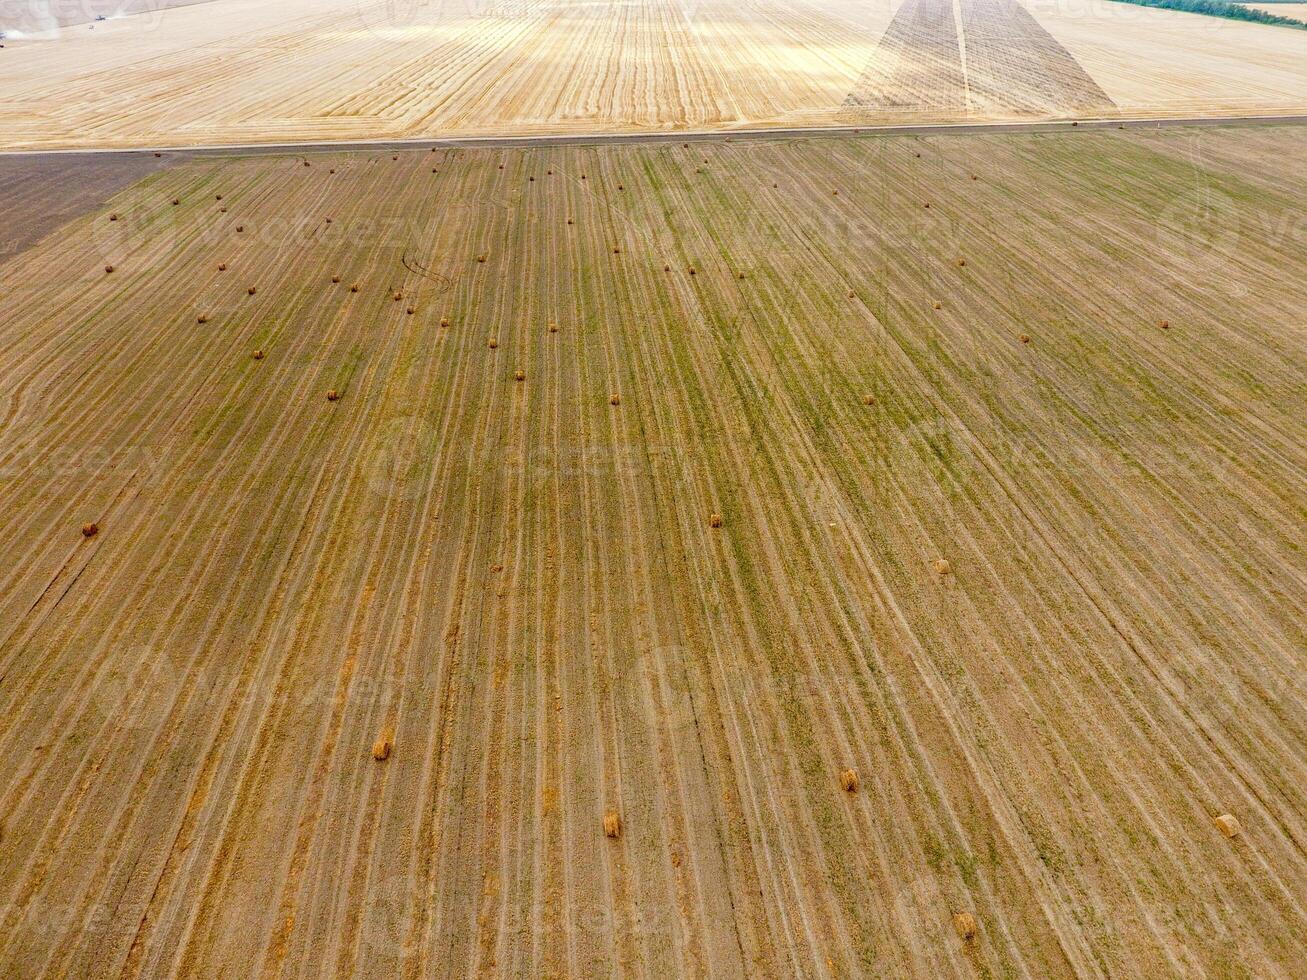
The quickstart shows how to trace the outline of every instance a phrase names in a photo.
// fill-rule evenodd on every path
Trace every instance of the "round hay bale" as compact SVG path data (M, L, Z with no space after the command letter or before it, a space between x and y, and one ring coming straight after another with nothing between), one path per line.
M967 263L966 259L959 259L957 263L960 268L966 267Z
M392 157L393 162L394 161L398 161L399 157L396 155Z
M1241 833L1241 827L1237 818L1232 815L1227 813L1214 818L1213 822L1216 826L1227 839L1231 839L1237 836Z
M713 512L709 518L709 526L712 528L720 528L723 524L723 519L720 513Z
M619 184L617 189L620 191L624 191L624 186L623 184Z
M477 256L477 263L483 263L487 262L488 258L488 253L483 253Z
M1168 320L1163 319L1159 321L1158 325L1160 329L1164 330L1168 330L1170 326Z
M613 251L614 254L620 254L622 249L618 246L614 246Z
M203 324L208 322L208 315L202 313L197 316L197 323Z
M398 291L395 291L392 296L392 301L398 302L402 300L402 292Z
M254 296L257 291L257 286L250 286L247 291L249 296Z
M226 213L227 211L227 206L223 206L219 208L219 212L222 213Z
M614 392L610 397L610 405L616 406L620 405L621 401L620 395Z
M1023 333L1019 335L1019 340L1024 344L1028 344L1032 341L1029 335Z
M587 175L583 173L583 174L579 175L581 180L585 180L587 179Z
M977 174L971 174L969 178L973 181L977 181L979 179Z
M555 333L559 332L559 327L557 323L550 322L548 326L549 333Z
M356 283L351 285L350 289L351 293L358 293L360 290L360 286Z
M942 303L939 301L935 301L933 304L933 309L938 310L942 310Z
M176 198L174 198L171 202L172 206L176 206L180 205L180 200Z
M243 233L244 228L243 225L238 225L236 228L236 232L239 233Z
M488 345L490 349L496 349L498 346L497 338L491 337L488 341Z
M342 278L338 275L333 275L331 278L331 282L334 284L339 284Z
M738 278L739 280L743 280L746 278L746 274L742 271L738 273Z
M518 369L520 370L515 371L514 379L518 382L521 382L525 380L525 371Z
M414 306L410 306L406 308L406 315L414 315L416 311Z
M221 194L216 194L215 197L215 201L219 201L223 200L223 195Z
M863 398L863 404L867 406L874 406L876 402L875 396L871 394L866 394Z
M970 942L975 939L978 931L977 921L971 912L955 912L952 917L954 928L960 938L965 942Z
M118 221L118 216L115 212L109 216L109 221L114 222Z
M218 271L222 272L227 270L227 265L225 262L218 265Z
M340 399L340 393L335 389L331 389L326 393L326 397L329 402L334 402Z
M94 522L87 522L82 525L81 530L82 535L87 538L93 537L99 532L98 524Z
M114 272L115 268L113 265L106 265L104 270L106 274L110 274Z
M325 223L328 224L332 224L333 222L333 218L329 216L325 218Z
M690 277L691 276L695 276L696 274L696 269L692 266L688 269Z
M529 178L529 182L533 182L535 181L535 177L534 176L530 176Z
M846 297L852 299L856 298L856 294L854 290L849 290Z
M927 209L931 208L931 202L927 201L923 203L923 207Z
M574 222L572 218L567 218L567 223L569 226L574 224Z
M252 358L257 361L263 359L265 355L263 349L257 349L252 353Z
M622 832L622 821L620 815L614 810L609 810L603 818L603 827L605 835L611 839L616 839L620 837Z
M935 572L942 577L951 574L951 563L946 559L940 558L935 560L932 564Z
M840 775L840 782L843 789L849 793L856 793L859 788L859 779L857 771L851 767L842 771Z
M440 326L446 328L450 326L450 319L447 317L442 317L440 321Z
M310 162L306 160L305 162L304 160L304 167L306 167L306 168L311 166Z
M388 731L380 733L374 742L371 751L372 758L377 761L386 761L389 757L393 748L393 738Z

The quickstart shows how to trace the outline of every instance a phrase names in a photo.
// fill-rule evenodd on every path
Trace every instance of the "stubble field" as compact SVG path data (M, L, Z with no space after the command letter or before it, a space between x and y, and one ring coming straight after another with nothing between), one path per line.
M176 160L0 266L0 974L31 976L805 975L1292 976L1307 952L1307 713L1304 709L1307 260L1302 245L1307 132L1290 129L826 141ZM1226 840L1212 819L1228 812L1243 830ZM957 912L976 916L973 940L954 931Z
M817 126L837 124L1307 113L1307 32L1098 0L1071 3L1025 0L785 0L284 0L212 0L69 29L53 39L8 40L0 55L0 147L190 146L225 143Z

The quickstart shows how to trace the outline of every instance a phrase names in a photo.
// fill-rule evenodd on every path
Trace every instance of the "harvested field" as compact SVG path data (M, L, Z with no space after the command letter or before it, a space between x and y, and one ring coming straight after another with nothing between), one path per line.
M765 142L490 151L385 154L185 161L148 176L0 268L0 954L2 976L739 976L1295 976L1307 954L1307 634L1305 129ZM132 234L101 240L111 211Z
M1002 0L894 0L886 5L850 0L515 0L489 5L421 0L214 0L66 30L53 39L8 41L0 56L0 147L201 145L228 143L815 126L850 122L981 121L1082 116L1228 115L1307 112L1307 33L1097 0L1068 5Z

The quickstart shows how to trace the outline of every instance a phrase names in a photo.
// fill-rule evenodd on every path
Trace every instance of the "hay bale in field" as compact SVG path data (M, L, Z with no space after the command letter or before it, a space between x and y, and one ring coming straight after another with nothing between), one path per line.
M867 406L874 406L876 402L875 396L871 394L866 394L863 398L863 404Z
M98 524L94 522L88 522L82 525L81 532L84 537L89 538L94 536L99 532Z
M623 184L619 184L617 189L620 191L624 191L624 186Z
M325 219L325 223L328 224L332 224L333 222L333 218L329 216L328 215Z
M574 222L572 218L567 218L567 223L569 226L574 224Z
M966 259L959 259L957 263L959 268L966 267L967 263Z
M180 201L178 198L174 198L171 202L172 206L176 206L180 205Z
M1238 820L1232 815L1227 813L1215 817L1213 821L1215 825L1227 839L1231 839L1237 836L1241 833L1241 827Z
M614 246L613 251L614 254L620 254L622 249L618 246Z
M1159 321L1158 325L1160 329L1165 330L1169 330L1169 320L1164 319Z
M264 351L261 349L257 349L253 352L252 356L254 360L262 360L265 355Z
M559 327L557 323L550 322L548 326L549 333L555 333L559 332Z
M399 157L396 155L392 157L393 162L394 161L398 161Z
M304 160L304 167L306 167L306 168L311 166L310 162L306 160L305 162Z
M477 256L477 262L483 264L487 262L488 258L488 253L482 253Z
M620 837L622 830L622 821L620 815L614 810L609 810L603 818L603 827L605 835L611 839L616 839Z
M340 393L335 389L330 389L326 394L327 401L334 402L340 399Z
M690 276L696 276L696 271L695 267L691 266L688 271Z
M109 217L109 221L114 222L118 221L118 216L116 213L112 213Z
M583 173L583 174L579 175L581 180L585 180L587 179L587 175Z
M977 174L971 174L969 178L973 181L977 181L979 179Z
M969 942L975 939L978 931L977 921L971 912L955 912L952 917L955 930L960 938L965 942Z
M215 197L215 201L219 201L223 200L223 195L221 194L216 194Z
M447 317L442 317L440 321L440 327L446 328L450 326L450 319Z
M843 789L849 793L856 793L860 787L859 778L856 770L852 768L847 768L840 775L840 782Z
M849 290L846 297L852 299L856 298L856 294L854 290Z
M610 397L610 405L616 406L620 405L621 401L620 395L614 392Z
M356 283L351 285L350 289L351 293L358 293L360 290L360 286Z
M521 382L525 380L525 372L519 369L515 373L514 377L516 382Z
M199 314L197 317L197 323L203 324L208 322L208 318L207 314Z
M547 171L547 175L553 175L553 173L554 173L552 169L548 169Z
M534 176L530 176L529 178L529 182L533 182L535 181L535 177Z
M223 206L219 208L219 212L222 213L226 213L227 211L227 206Z
M939 301L935 301L933 304L933 310L942 310L942 303Z
M1019 335L1019 340L1024 344L1028 344L1032 341L1029 335L1023 333Z
M335 174L336 170L333 168L329 169L329 174Z
M497 338L491 337L488 341L488 347L491 349L496 349L498 346Z
M222 272L227 270L227 265L224 261L223 263L219 263L218 267L218 271Z
M104 270L106 274L110 274L115 271L115 267L112 265L106 265Z
M257 286L249 286L247 292L248 290L248 295L253 296L257 293Z
M715 512L710 515L709 522L710 528L721 528L724 520L720 514Z
M416 311L414 306L410 306L406 308L406 315L414 315Z
M342 278L338 275L333 275L331 278L331 282L334 284L339 284Z
M243 225L238 225L236 228L236 232L239 233L243 233L244 227L243 229Z
M741 271L738 275L738 279L743 280L747 277L746 276L745 272Z
M942 577L951 574L951 564L947 559L939 558L932 563L936 573Z
M498 169L502 171L503 169L504 171L504 163L503 165L502 163L498 165Z
M379 734L374 742L371 750L372 758L377 761L384 761L388 759L393 749L393 735L387 730Z
M402 293L399 291L395 291L392 296L392 300L396 302L402 300Z
M927 201L923 203L923 207L927 209L931 208L931 202Z

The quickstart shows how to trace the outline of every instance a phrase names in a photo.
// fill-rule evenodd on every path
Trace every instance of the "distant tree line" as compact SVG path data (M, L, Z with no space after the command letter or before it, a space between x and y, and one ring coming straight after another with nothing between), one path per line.
M1307 29L1307 22L1250 8L1239 3L1226 2L1226 0L1117 0L1117 2L1131 3L1137 5L1206 15L1289 27L1299 29ZM1263 3L1286 2L1293 2L1293 0L1256 0Z

